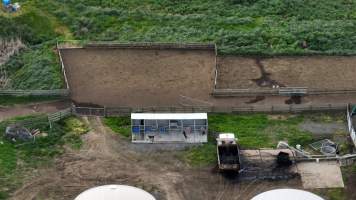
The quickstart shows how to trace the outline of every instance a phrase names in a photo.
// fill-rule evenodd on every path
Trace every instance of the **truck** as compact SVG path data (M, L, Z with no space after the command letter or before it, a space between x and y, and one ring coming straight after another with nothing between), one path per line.
M240 160L240 154L238 142L237 138L235 138L235 134L231 133L220 133L217 139L217 153L218 167L219 171L223 172L224 171L233 171L237 172L239 171L241 167Z

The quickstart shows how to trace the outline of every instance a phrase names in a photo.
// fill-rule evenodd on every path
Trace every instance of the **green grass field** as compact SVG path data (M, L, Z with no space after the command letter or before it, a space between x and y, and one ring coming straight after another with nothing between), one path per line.
M49 1L31 0L20 0L23 9L18 13L11 14L0 11L0 38L7 38L20 37L28 47L6 65L13 81L12 87L16 89L51 89L63 87L63 83L58 64L53 48L57 39L95 40L129 42L174 42L178 43L195 42L212 42L218 44L219 54L255 54L259 55L294 54L356 54L356 0L206 0L109 0L103 1L85 0Z

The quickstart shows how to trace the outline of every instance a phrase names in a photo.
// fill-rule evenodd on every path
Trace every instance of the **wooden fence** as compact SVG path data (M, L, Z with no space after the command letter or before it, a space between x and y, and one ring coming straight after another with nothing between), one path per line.
M69 96L69 90L67 89L58 89L54 90L0 90L0 96L60 96L65 97Z
M58 46L58 41L57 43L57 47L58 55L61 67L62 74L64 78L66 88L67 90L71 89L69 87L69 85L66 72L62 57L61 53Z
M167 113L197 113L201 112L214 113L257 113L261 112L266 113L278 113L289 112L293 113L313 111L342 111L347 108L347 104L324 104L322 105L289 105L271 106L259 105L239 107L216 107L212 106L206 107L118 107L114 108L108 107L73 107L73 112L79 115L108 116L124 116L129 115L132 113L138 112Z
M68 116L72 115L72 108L68 108L63 110L62 110L55 113L49 114L47 116L49 121L52 122L57 122L64 118L68 117Z
M175 49L198 50L214 50L216 53L216 45L213 43L170 43L148 42L143 42L137 43L133 42L129 43L116 42L94 41L86 42L84 41L69 40L65 41L58 41L56 46L60 49L81 48L105 48L138 49Z

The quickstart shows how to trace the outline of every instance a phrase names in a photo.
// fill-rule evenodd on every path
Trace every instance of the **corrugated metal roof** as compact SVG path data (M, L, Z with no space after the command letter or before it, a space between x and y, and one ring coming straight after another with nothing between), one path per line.
M131 115L131 119L142 119L161 120L174 120L193 119L207 119L207 113L132 113Z

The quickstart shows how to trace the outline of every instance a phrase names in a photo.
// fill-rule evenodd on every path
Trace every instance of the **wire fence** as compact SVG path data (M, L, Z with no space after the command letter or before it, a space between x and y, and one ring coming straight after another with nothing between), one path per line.
M148 42L142 42L138 43L132 42L128 43L118 42L96 41L87 41L67 40L60 40L56 42L59 49L83 48L106 48L139 49L175 49L198 50L214 50L216 53L216 45L213 43L170 43Z
M262 96L288 96L297 95L301 96L310 95L322 95L341 94L345 95L346 94L356 94L356 90L329 90L315 89L311 89L304 87L284 87L282 88L260 89L214 89L213 93L211 94L215 97L241 97Z
M237 107L217 107L213 106L199 107L114 107L79 107L73 106L73 112L79 115L100 116L126 116L132 113L143 113L147 112L156 113L198 113L202 112L213 113L258 113L262 112L267 113L278 113L289 112L293 113L315 111L342 111L347 108L347 104L325 104L321 105L284 105L276 106L260 105Z

